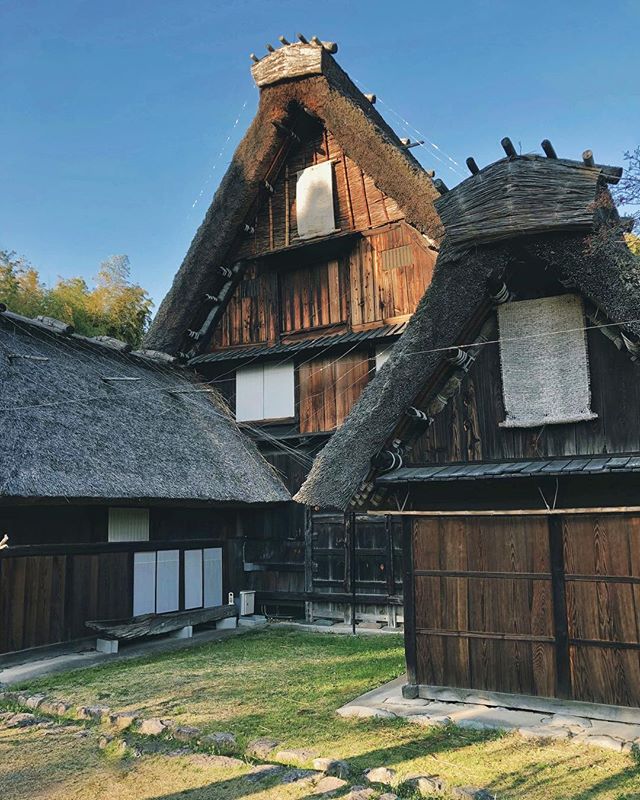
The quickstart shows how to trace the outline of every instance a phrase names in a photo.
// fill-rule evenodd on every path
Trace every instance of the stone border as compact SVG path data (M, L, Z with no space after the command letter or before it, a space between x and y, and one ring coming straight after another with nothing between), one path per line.
M218 759L224 759L227 766L258 762L246 779L257 780L277 775L282 785L304 780L317 797L329 797L348 788L350 793L341 796L341 800L371 800L382 790L377 800L398 800L398 796L389 790L395 787L402 792L412 791L420 796L448 793L459 800L496 800L488 790L474 787L449 787L437 776L417 775L398 781L395 770L386 767L370 768L360 775L367 785L354 785L352 781L355 776L348 762L344 760L320 757L316 751L309 749L278 749L279 741L264 738L250 742L243 753L239 754L235 735L228 732L203 733L198 727L177 724L174 720L155 717L144 717L135 711L115 711L105 706L74 705L66 701L49 698L43 694L29 694L12 691L0 691L0 704L13 707L2 715L7 727L17 728L40 724L52 716L68 722L78 721L106 728L97 740L99 749L115 748L123 755L132 749L128 742L117 737L125 731L143 737L165 738L182 744L189 748L213 749ZM304 768L309 762L313 762L313 769ZM284 763L272 763L270 757Z

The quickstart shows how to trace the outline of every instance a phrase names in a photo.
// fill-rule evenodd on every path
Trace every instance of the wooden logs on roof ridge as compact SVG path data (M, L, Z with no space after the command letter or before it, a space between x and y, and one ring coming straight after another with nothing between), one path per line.
M472 175L477 174L480 170L474 158L469 156L466 160L466 164Z
M446 194L450 190L446 185L442 179L438 178L434 180L434 185L438 192L442 195Z
M549 139L545 139L541 142L541 146L547 158L553 159L557 159L557 155L555 150Z
M592 167L595 165L593 153L591 149L587 149L583 152L582 157L583 161L586 166Z
M503 137L501 141L501 145L503 148L507 156L511 158L518 156L514 146L509 137Z

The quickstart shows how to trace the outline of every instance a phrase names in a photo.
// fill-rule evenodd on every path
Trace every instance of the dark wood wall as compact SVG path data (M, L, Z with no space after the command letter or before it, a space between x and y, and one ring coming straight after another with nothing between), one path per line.
M503 406L499 349L497 343L481 347L476 361L463 381L460 391L435 418L435 422L415 444L407 455L406 464L463 462L556 456L640 451L640 367L619 350L599 330L588 330L587 335L593 409L599 417L591 421L526 429L500 428L499 423L505 418Z
M637 513L595 513L533 516L414 517L408 522L413 560L407 636L407 654L411 679L420 684L487 690L637 707L640 703L640 518Z
M333 167L334 197L334 213L336 226L340 231L353 230L364 230L401 219L403 215L396 202L376 187L372 179L363 172L344 152L330 132L324 129L307 141L292 147L276 179L272 181L274 193L263 191L246 222L255 228L254 234L239 238L233 253L233 258L252 258L270 251L292 245L297 238L296 215L296 183L299 171L331 159Z
M318 335L329 327L333 333L364 330L404 319L412 314L431 280L436 254L428 248L426 240L405 222L400 221L341 242L340 253L320 257L312 244L297 249L295 259L288 255L286 261L275 256L257 258L249 262L240 284L231 298L214 335L211 350L245 345L295 341L303 334Z

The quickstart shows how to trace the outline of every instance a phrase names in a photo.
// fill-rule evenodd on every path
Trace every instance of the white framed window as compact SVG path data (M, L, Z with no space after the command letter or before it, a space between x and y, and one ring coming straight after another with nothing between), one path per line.
M336 230L335 225L333 191L333 169L331 161L326 161L307 168L298 173L296 185L296 209L297 229L299 238L304 239L331 234Z
M386 344L384 345L377 345L375 351L375 362L376 372L380 370L383 365L388 359L390 357L393 346L393 344Z
M507 303L498 307L503 398L505 409L505 420L500 423L501 427L526 428L591 420L598 416L590 408L591 396L584 309L581 297L573 294Z
M117 542L149 541L149 509L127 508L109 508L108 517L108 542Z
M236 371L236 421L252 421L290 418L295 416L295 386L293 361L277 364L265 364L241 368Z

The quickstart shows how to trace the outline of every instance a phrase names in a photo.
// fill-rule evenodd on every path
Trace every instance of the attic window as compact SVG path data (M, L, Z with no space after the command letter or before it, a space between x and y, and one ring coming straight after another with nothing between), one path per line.
M265 364L241 368L236 371L236 421L251 421L292 418L295 414L295 398L294 367L292 362Z
M296 188L296 206L297 228L299 238L304 239L327 235L336 232L334 212L333 187L333 170L331 161L326 161L319 164L309 167L298 173Z
M503 394L506 418L499 424L503 427L526 428L591 420L598 416L589 408L591 399L584 310L581 298L575 294L508 303L498 307Z

